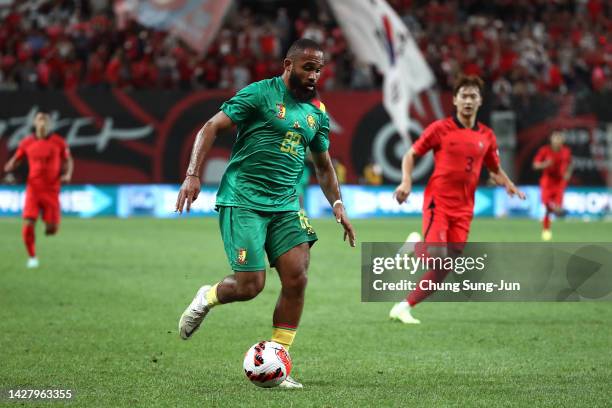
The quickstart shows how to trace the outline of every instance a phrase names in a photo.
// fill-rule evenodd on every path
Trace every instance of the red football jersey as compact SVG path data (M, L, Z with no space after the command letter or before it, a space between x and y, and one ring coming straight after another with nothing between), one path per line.
M451 117L431 123L412 147L418 155L423 155L431 149L434 153L434 171L428 182L425 192L424 209L429 208L433 201L434 207L454 213L473 213L475 191L478 183L483 161L489 170L496 171L499 167L499 159L496 138L492 130L482 124L477 122L472 129L465 128L456 117Z
M27 184L32 187L44 189L55 189L59 190L62 162L70 156L70 152L68 147L63 138L56 134L52 134L42 139L37 139L35 135L31 135L22 140L17 150L16 155L19 160L26 155L28 161L29 169Z
M553 163L542 171L542 182L550 182L554 183L562 181L565 173L570 165L572 160L571 151L567 146L562 146L558 151L554 151L550 145L545 145L539 149L533 161L535 164L549 160Z

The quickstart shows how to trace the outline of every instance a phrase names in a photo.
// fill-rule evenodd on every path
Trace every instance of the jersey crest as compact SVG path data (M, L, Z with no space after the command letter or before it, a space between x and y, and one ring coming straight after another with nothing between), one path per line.
M240 264L246 264L247 258L247 250L244 248L239 248L238 250L237 259L237 263Z
M276 117L280 119L284 120L286 115L286 108L284 104L282 103L276 103L277 111Z
M313 116L309 114L306 119L308 126L312 129L314 129L316 125L316 122Z

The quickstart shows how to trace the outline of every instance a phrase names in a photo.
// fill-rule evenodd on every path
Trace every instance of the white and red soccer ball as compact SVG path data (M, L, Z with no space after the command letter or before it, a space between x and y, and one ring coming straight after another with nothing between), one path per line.
M291 371L292 365L290 356L286 349L280 344L272 341L262 341L252 346L246 353L243 364L245 374L250 381L255 385L259 387L269 388L277 386L287 378Z

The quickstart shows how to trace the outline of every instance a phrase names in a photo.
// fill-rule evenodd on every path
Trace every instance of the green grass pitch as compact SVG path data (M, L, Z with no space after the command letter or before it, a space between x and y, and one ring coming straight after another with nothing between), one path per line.
M215 219L162 220L144 219L64 219L59 236L47 239L38 225L37 244L41 266L37 271L24 269L26 259L20 236L21 222L17 219L1 219L0 224L0 388L71 388L77 393L69 406L270 406L357 407L380 406L518 406L609 406L612 396L612 303L426 303L419 306L415 314L424 324L410 328L387 320L390 303L360 303L360 252L342 242L340 227L332 220L312 220L320 239L312 251L306 307L292 352L295 377L306 385L304 390L261 390L249 384L242 372L242 357L250 345L271 335L271 317L279 287L275 270L268 273L266 289L253 301L214 308L201 330L189 341L180 340L176 331L179 316L201 284L215 282L229 272ZM476 219L470 239L474 241L538 241L541 227L537 221ZM419 226L419 219L355 220L354 224L360 241L400 241ZM609 241L611 223L567 222L554 224L555 241ZM4 399L0 405L18 406Z

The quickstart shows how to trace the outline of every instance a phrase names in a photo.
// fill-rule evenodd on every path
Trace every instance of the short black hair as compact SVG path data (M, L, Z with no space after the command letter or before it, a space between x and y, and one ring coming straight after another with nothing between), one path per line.
M475 75L460 75L455 81L453 89L453 96L457 96L457 94L462 87L466 86L470 86L477 87L481 96L482 96L484 85L484 81L479 77Z
M317 51L324 52L322 46L317 42L311 39L307 38L302 38L295 41L290 47L287 52L286 57L288 59L292 59L301 54L306 50L311 49Z
M549 137L551 137L556 134L559 134L564 137L566 136L566 129L562 128L554 128L550 134Z

